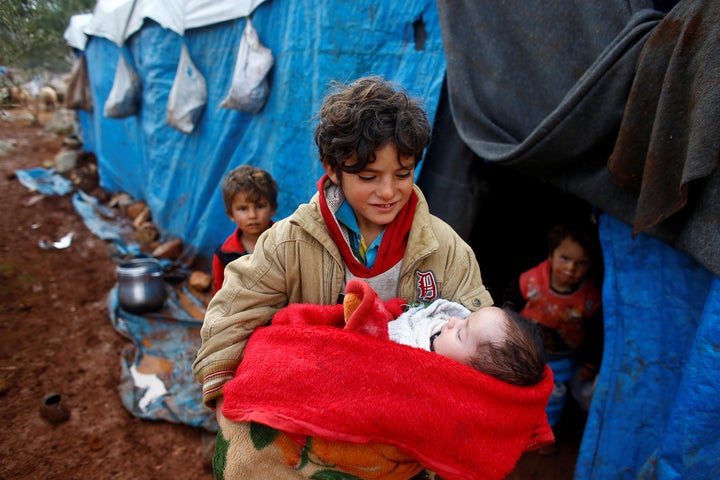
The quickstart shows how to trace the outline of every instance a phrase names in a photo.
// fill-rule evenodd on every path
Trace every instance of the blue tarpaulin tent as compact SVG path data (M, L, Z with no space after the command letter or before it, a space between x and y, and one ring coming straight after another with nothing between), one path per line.
M185 30L182 35L147 17L141 28L128 37L120 49L115 39L91 36L84 49L95 103L92 113L80 112L85 147L97 155L101 186L111 192L123 191L149 204L154 220L168 235L179 237L201 257L208 257L233 228L225 214L219 187L224 176L239 164L252 164L271 172L280 185L278 219L290 214L298 204L309 200L322 170L312 139L312 119L331 80L350 80L366 74L380 74L405 86L411 93L424 99L432 115L440 92L445 65L435 3L429 0L397 3L364 1L348 3L292 4L265 2L252 11L252 22L262 44L271 50L275 61L269 77L270 95L260 113L248 113L220 107L230 88L239 42L247 20L242 17ZM188 135L168 126L166 108L183 44L187 46L192 60L207 82L207 105L195 129ZM105 118L102 108L113 86L116 65L121 51L131 59L143 85L141 114L121 119ZM143 13L136 10L133 17Z
M189 10L186 22L177 27L155 11L127 8L120 29L128 37L91 29L84 49L95 107L91 113L80 111L85 148L97 154L101 184L107 191L123 191L150 204L154 220L167 235L180 237L200 255L209 255L233 227L224 214L218 186L224 174L245 162L269 170L281 184L279 219L310 197L321 168L312 144L312 119L330 79L347 80L372 72L397 81L425 101L434 118L446 76L451 132L436 138L420 174L433 211L459 227L485 225L472 204L453 202L453 194L477 190L463 162L499 163L556 186L604 210L599 227L605 260L605 348L597 393L592 402L575 474L577 479L636 478L720 478L720 355L718 347L720 312L718 187L718 105L701 72L718 72L718 3L710 0L682 0L666 15L650 1L610 1L597 6L562 0L558 2L369 2L354 2L265 2L253 6L251 17L262 43L272 51L275 62L269 76L270 94L261 112L252 114L219 107L229 88L245 17L226 13L198 22L198 10ZM663 129L643 139L635 113L645 106L657 114L643 117L651 128L673 118L665 109L687 98L702 99L702 118L672 120L685 145L704 144L685 165L647 163L664 178L681 168L688 200L679 213L660 211L654 229L640 224L634 214L653 213L662 196L651 202L639 186L619 184L618 177L637 178L636 165L623 164L629 147L615 144L630 129L653 153L675 151ZM207 83L207 105L196 128L187 135L167 125L166 105L183 44ZM124 119L106 119L101 108L112 87L119 54L128 57L144 84L141 113ZM672 44L667 65L657 63L659 48ZM611 154L616 162L613 177L606 168ZM703 48L684 50L688 39ZM432 164L433 179L422 177ZM688 59L702 50L702 61ZM96 8L96 28L103 10Z

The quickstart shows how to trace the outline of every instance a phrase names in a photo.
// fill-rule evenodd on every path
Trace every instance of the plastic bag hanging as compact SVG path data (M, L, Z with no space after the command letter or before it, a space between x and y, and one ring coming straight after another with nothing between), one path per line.
M82 55L75 63L68 78L65 102L66 106L71 109L80 109L89 112L93 112L93 100L85 55Z
M274 62L271 50L261 44L258 35L248 17L247 22L241 39L231 85L228 96L221 102L220 106L250 113L257 113L262 109L269 94L269 84L266 77Z
M111 118L122 118L137 114L140 110L142 99L142 85L141 80L135 71L128 63L123 54L121 52L118 62L112 88L106 101L104 107L104 116Z
M185 44L183 44L176 74L169 96L167 106L167 123L176 129L184 133L191 133L197 124L205 108L207 100L207 91L205 79L193 63Z

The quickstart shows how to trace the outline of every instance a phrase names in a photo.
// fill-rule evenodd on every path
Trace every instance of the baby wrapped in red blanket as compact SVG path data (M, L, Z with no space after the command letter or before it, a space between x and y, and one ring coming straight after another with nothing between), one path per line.
M523 452L553 442L553 436L544 411L552 388L552 374L548 366L541 382L528 388L508 384L441 355L387 340L387 323L403 312L402 299L382 303L364 281L349 281L344 304L327 306L296 304L277 312L271 326L258 328L251 337L235 378L224 387L223 414L228 421L220 426L227 443L219 446L225 464L220 466L225 478L305 478L325 472L345 472L353 475L341 478L409 479L426 468L446 479L501 479L509 475Z

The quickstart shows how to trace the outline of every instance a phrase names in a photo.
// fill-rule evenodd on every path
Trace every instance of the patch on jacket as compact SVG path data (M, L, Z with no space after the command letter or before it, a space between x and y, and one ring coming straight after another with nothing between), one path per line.
M424 302L430 302L438 298L438 288L434 273L431 271L421 272L423 271L416 271L416 287L418 291L418 300Z

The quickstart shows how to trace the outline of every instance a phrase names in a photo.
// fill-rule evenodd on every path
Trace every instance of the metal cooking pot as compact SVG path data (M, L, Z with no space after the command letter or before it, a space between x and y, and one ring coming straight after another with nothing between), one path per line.
M162 266L158 260L151 258L142 258L126 261L118 265L117 269L118 281L118 299L121 307L129 312L140 313L160 310L163 306L166 296Z

